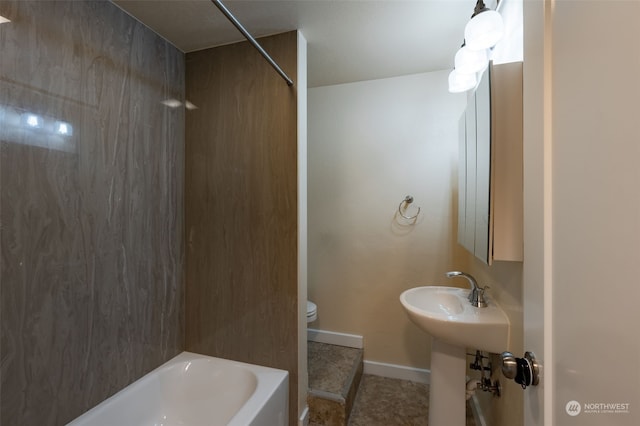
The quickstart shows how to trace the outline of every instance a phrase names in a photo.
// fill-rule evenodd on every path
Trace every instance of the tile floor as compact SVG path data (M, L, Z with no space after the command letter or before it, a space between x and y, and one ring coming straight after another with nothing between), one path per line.
M429 385L365 374L361 378L347 426L428 426ZM308 342L309 387L337 397L346 395L354 376L354 365L362 365L362 350L355 349L321 343ZM325 412L320 416L314 415L315 421L310 421L309 426L344 426L344 413L335 413L331 412ZM467 405L466 426L476 426L470 407ZM323 410L335 410L341 407L324 407Z
M428 406L429 392L428 385L402 380L369 375L363 375L348 425L351 426L428 426ZM466 426L476 426L475 422L469 407L467 409Z

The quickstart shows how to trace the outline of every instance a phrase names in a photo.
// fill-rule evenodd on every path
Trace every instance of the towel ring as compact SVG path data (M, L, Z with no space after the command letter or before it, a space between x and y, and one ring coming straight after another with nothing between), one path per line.
M406 211L406 207L414 201L413 197L409 195L408 194L400 204L399 203L398 210L399 214L404 218L408 220L413 220L417 218L417 217L420 213L421 208L419 206L417 212L414 216L407 216L403 214L402 209L403 204L405 204L405 209Z

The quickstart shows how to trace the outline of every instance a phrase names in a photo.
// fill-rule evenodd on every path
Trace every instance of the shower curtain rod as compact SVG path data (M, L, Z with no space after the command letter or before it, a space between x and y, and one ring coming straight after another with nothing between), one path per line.
M279 66L262 47L255 39L242 25L220 0L211 0L225 16L244 36L259 52L280 75L287 83L288 87L294 84L292 80Z

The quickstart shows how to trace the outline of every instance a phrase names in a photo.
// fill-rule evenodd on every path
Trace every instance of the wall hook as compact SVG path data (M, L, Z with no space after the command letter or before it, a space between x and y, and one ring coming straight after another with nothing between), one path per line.
M398 210L399 214L404 218L408 220L415 220L419 214L421 209L419 206L417 212L414 216L406 216L403 212L403 208L402 210L403 204L405 212L409 204L413 203L414 199L411 195L407 195L404 199L399 205Z

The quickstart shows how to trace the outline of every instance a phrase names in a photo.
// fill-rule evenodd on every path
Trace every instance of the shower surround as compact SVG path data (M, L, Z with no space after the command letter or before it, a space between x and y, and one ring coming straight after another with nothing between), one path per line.
M1 366L0 425L61 425L69 421L182 351L183 344L183 242L184 108L168 108L162 101L184 99L184 54L108 1L1 1L0 13L12 22L0 25L0 250Z

